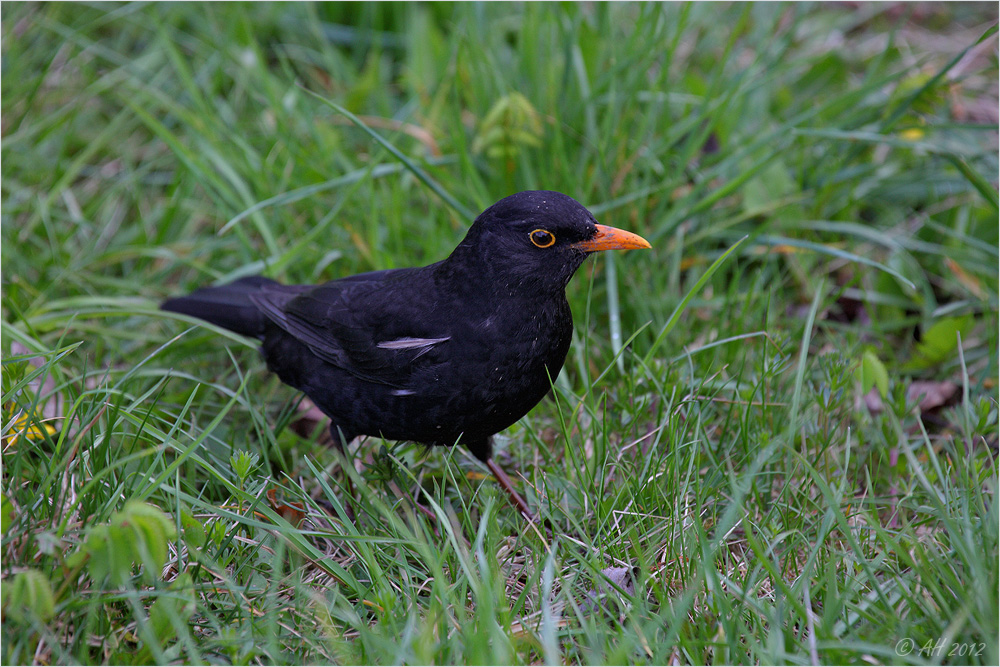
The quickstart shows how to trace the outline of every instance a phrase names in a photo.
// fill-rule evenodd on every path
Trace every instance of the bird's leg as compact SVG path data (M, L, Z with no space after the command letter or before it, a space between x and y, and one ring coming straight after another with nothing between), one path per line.
M486 465L493 474L499 483L509 495L512 502L519 509L523 516L531 522L536 523L537 519L530 509L526 502L517 492L513 487L509 478L502 468L490 457L484 461Z
M501 486L508 494L512 502L526 519L532 523L536 523L536 517L531 511L525 500L518 494L504 470L493 460L493 436L477 440L467 440L463 442L472 454L486 465Z

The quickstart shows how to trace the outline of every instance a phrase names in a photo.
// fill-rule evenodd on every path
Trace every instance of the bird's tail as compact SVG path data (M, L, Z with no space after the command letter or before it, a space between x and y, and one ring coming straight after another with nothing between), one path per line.
M250 295L258 292L267 285L279 285L276 281L260 276L244 277L223 286L201 288L186 296L168 299L161 304L161 309L195 317L246 336L255 337L263 337L268 319L252 301Z

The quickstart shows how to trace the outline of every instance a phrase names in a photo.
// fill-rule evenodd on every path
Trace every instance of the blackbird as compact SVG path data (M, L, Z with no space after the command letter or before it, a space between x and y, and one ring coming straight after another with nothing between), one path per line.
M269 369L287 384L305 393L330 418L333 440L340 449L358 435L436 445L464 444L496 477L521 512L531 520L531 512L502 469L492 459L492 436L519 420L546 395L565 361L574 324L564 288L589 254L602 250L650 248L639 235L597 223L591 213L571 197L552 191L524 191L502 199L480 214L456 249L445 260L423 267L374 271L315 285L285 285L257 275L220 286L201 288L187 296L166 300L160 308L201 319L258 340Z

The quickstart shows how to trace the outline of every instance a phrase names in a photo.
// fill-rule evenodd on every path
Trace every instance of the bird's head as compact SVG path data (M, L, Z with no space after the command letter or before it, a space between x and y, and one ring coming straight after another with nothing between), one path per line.
M475 258L471 263L493 280L505 280L507 287L521 289L533 284L536 289L564 289L571 277L589 255L602 250L650 248L649 243L638 235L612 227L600 225L586 208L569 196L553 191L525 191L504 198L488 208L478 217L454 255Z

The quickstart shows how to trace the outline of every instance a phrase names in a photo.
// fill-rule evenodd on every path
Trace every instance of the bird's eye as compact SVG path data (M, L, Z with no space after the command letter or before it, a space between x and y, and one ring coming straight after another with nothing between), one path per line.
M537 248L547 248L552 246L555 242L555 236L549 231L542 229L535 229L530 234L530 240Z

